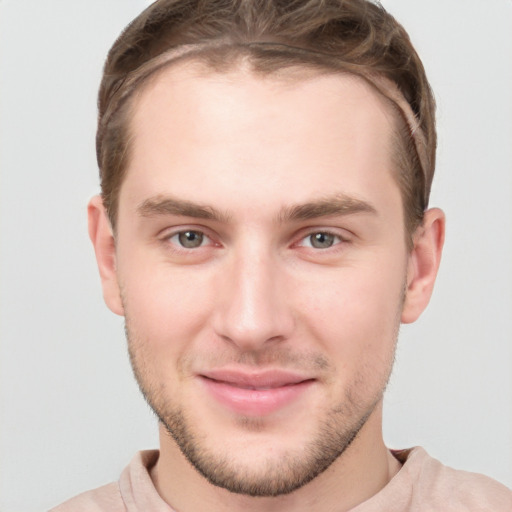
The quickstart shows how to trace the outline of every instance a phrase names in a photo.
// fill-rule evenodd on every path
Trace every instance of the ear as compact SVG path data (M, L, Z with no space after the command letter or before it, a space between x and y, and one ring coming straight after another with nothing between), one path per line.
M417 229L413 236L413 248L409 256L406 294L401 319L402 323L410 323L416 321L428 304L432 293L441 257L445 233L445 216L441 209L435 208L426 211L422 224Z
M89 236L93 244L102 284L104 300L109 308L115 313L119 315L124 315L116 269L116 257L115 242L111 225L101 197L95 195L90 201L88 207L88 224Z

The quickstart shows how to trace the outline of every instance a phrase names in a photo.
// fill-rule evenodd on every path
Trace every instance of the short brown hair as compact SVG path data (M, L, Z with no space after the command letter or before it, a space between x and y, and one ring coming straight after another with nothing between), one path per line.
M200 59L217 71L233 65L241 56L248 61L255 72L268 74L290 67L309 67L324 72L348 72L360 76L386 98L399 115L395 137L394 163L403 201L406 230L409 236L421 221L428 202L435 164L436 141L435 120L435 103L423 66L404 29L381 5L365 0L158 0L132 21L115 42L108 55L99 92L99 117L96 143L103 200L112 224L115 228L119 193L130 152L129 142L130 100L135 90L157 71L177 60L187 58Z

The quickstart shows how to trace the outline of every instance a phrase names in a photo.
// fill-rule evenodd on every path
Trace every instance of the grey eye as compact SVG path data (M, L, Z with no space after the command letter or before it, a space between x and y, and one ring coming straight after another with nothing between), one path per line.
M177 237L180 245L185 248L196 248L201 246L203 242L204 236L202 232L196 231L184 231L179 233L178 233Z
M309 236L309 240L312 247L320 249L330 248L334 243L337 237L332 234L323 232L319 232L313 234Z

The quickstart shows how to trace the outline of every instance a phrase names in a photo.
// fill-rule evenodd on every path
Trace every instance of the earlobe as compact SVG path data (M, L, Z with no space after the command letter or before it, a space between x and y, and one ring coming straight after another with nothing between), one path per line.
M441 209L433 208L425 212L423 223L417 228L413 238L414 246L409 256L406 293L401 318L402 323L411 323L417 320L428 304L432 293L440 262L444 242L445 228L445 216Z
M115 242L111 226L101 196L94 196L90 201L88 207L88 224L89 236L94 247L97 262L102 284L104 300L109 308L115 313L119 315L124 315L116 268L116 261Z

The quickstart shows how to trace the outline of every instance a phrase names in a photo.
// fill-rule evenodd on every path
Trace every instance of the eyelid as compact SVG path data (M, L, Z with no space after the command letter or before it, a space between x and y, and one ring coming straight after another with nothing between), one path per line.
M299 245L303 241L309 237L315 234L321 233L331 235L340 239L340 242L333 244L333 247L338 244L344 242L349 243L351 238L350 234L347 230L339 228L330 227L324 226L313 226L306 228L302 229L296 236L293 245Z
M193 230L188 230L184 231L178 232L169 237L167 240L176 245L181 249L189 250L191 249L195 250L208 244L209 237L205 235L201 232ZM181 239L181 235L193 233L199 236L199 245L191 247L187 247L182 243ZM176 241L173 240L176 239Z
M191 251L210 246L222 246L216 239L217 237L213 234L211 230L203 226L193 225L182 225L165 228L158 235L159 240L168 243L173 246L174 249L180 251ZM188 248L181 246L177 243L172 242L171 239L176 236L187 231L201 233L205 239L207 239L210 243L203 244L195 248Z

